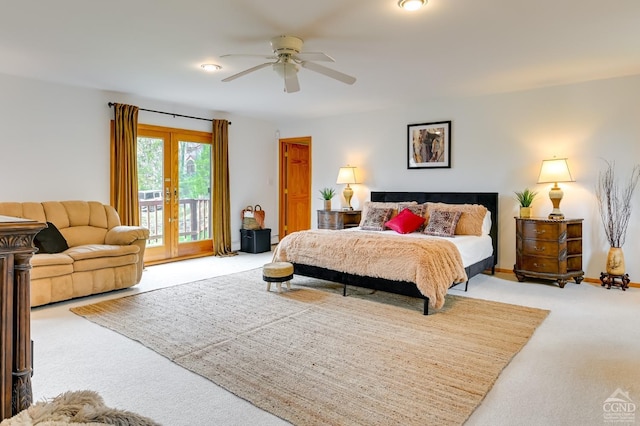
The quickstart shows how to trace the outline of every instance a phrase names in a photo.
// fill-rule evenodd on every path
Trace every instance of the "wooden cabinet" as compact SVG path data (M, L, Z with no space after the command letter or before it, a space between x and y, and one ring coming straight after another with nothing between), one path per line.
M31 385L32 363L30 328L30 260L34 252L33 240L38 231L44 228L46 224L30 220L0 216L0 420L8 418L29 407L32 402L32 389Z
M514 267L514 272L518 280L522 282L527 277L555 280L562 289L568 280L573 278L578 285L583 279L584 273L582 269L582 219L571 219L555 220L539 218L516 218L516 263Z
M352 227L356 227L359 225L361 218L361 210L317 210L318 224L318 229L329 229L338 230Z

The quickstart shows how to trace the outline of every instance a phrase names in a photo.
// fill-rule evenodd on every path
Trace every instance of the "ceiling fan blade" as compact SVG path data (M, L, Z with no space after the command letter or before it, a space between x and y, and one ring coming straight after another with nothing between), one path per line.
M330 56L322 52L300 52L302 53L293 54L292 57L300 62L305 61L317 61L332 62L336 61Z
M226 57L244 57L261 58L273 60L277 59L277 56L273 55L255 54L225 54L220 56L221 58Z
M263 68L273 65L273 63L269 62L268 62L253 67L238 73L230 76L222 80L222 82L228 82L245 75Z
M350 85L356 82L356 78L348 75L315 63L303 61L301 62L301 66L329 77Z
M299 81L297 75L297 69L293 67L286 67L285 70L284 80L285 84L285 93L292 93L300 91Z

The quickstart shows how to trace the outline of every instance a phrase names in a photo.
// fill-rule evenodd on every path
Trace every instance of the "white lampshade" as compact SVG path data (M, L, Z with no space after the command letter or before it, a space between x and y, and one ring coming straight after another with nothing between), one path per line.
M350 166L340 167L336 183L339 184L353 184L357 183L355 169L356 171L356 167Z
M542 163L539 176L537 183L548 183L569 182L573 182L574 180L571 175L566 158L562 158L558 159L554 158L554 159L543 160Z

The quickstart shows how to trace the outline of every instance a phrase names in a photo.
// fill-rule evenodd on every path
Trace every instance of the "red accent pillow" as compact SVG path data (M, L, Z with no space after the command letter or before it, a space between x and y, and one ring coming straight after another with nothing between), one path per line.
M403 209L400 213L390 220L385 223L385 226L401 234L404 234L414 232L420 228L423 224L425 222L425 218L417 215L408 209Z

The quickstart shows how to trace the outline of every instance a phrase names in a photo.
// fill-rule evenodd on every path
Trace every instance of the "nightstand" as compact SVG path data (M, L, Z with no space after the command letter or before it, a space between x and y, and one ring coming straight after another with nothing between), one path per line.
M361 218L361 210L317 210L318 224L318 229L330 229L337 230L359 226Z
M582 268L582 219L572 219L554 220L542 218L516 218L516 263L514 267L514 272L519 282L524 281L526 277L530 277L555 280L562 289L568 280L573 278L577 284L580 284L584 276Z

